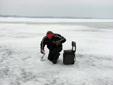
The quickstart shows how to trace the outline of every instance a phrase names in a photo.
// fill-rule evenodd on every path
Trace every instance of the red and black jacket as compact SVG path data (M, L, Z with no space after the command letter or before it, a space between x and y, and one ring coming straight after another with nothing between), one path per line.
M45 45L47 45L47 47L49 50L53 50L53 49L59 46L62 46L62 44L63 43L67 40L62 36L59 34L54 34L51 39L47 39L49 38L46 36L43 38L40 45L41 45L41 49L44 49ZM61 43L61 44L58 45L58 46L54 43L57 41L60 41Z

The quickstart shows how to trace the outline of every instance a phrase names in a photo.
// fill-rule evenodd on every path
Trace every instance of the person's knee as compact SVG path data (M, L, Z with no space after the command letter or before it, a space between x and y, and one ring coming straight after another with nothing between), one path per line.
M48 60L52 61L53 60L52 57L48 57Z

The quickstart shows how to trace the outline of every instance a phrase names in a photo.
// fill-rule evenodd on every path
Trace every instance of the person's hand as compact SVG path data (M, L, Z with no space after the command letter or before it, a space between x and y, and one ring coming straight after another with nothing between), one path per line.
M55 42L57 46L61 44L61 42L59 41L57 41Z
M42 48L41 50L41 53L44 54L45 54L45 52Z

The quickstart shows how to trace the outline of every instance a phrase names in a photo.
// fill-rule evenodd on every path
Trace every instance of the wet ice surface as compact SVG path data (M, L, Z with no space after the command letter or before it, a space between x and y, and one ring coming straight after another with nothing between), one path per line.
M14 21L18 22L19 20L17 18L8 19L10 18L1 18L0 21L0 74L0 85L113 85L113 52L112 54L113 46L113 38L112 33L113 35L113 30L112 21L105 21L103 23L103 20L99 22L93 20L93 22L82 22L78 22L75 20L76 22L66 19L67 20L62 19L61 21L56 20L57 23L52 23L51 19L39 19L45 22L43 22L39 23L37 18L35 22L31 19L27 18L28 19L24 19L20 18L26 22L30 22L33 24L23 23L14 23ZM63 44L63 50L67 49L71 49L71 41L75 41L77 44L76 61L74 65L64 65L63 62L63 51L62 51L59 59L57 64L55 65L51 63L51 62L47 60L48 53L48 49L45 47L46 54L44 58L45 61L40 61L40 57L43 55L40 52L40 44L41 40L45 35L48 30L52 30L53 32L58 33L62 35L67 39L66 43ZM13 23L10 21L13 19ZM10 23L6 22L8 21L12 23Z

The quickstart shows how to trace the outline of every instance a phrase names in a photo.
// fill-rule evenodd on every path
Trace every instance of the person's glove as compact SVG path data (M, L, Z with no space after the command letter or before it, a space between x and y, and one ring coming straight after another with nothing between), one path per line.
M41 50L41 53L44 54L45 54L45 52L42 48Z
M61 42L59 41L57 41L55 42L57 46L61 44Z

